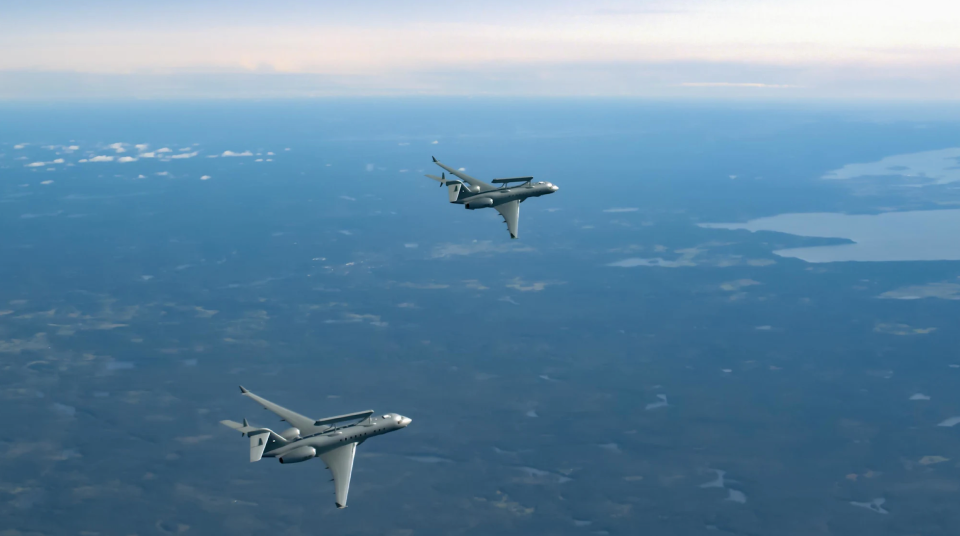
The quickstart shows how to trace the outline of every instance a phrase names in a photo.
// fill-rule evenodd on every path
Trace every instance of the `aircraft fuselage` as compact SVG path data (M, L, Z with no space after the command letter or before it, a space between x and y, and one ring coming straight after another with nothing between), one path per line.
M337 428L333 427L324 431L290 441L284 445L278 445L277 438L271 436L262 457L282 457L297 449L305 447L313 447L318 455L350 443L359 443L371 437L378 436L404 428L409 424L410 419L397 414L388 414L380 417L374 417L356 424Z
M493 207L513 201L522 201L531 197L538 197L556 192L559 188L549 183L536 183L526 185L500 188L475 193L450 202L463 205L469 209Z

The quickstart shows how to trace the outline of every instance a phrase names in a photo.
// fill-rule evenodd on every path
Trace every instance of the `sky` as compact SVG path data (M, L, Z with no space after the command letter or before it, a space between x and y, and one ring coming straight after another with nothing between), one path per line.
M941 0L892 1L888 0L652 0L439 2L434 0L333 2L285 1L171 1L166 2L36 0L4 6L0 24L0 99L121 97L142 98L359 96L366 95L551 96L628 96L637 97L875 99L957 99L960 88L960 2Z

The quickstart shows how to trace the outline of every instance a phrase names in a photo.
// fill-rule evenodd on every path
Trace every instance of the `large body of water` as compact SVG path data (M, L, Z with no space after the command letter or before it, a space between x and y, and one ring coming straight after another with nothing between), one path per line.
M779 256L797 258L814 263L850 261L960 261L960 241L956 232L960 227L960 209L892 212L871 215L852 215L832 213L815 213L785 214L752 220L742 223L701 224L702 228L757 231L770 231L808 237L845 239L854 242L850 244L781 249L773 252Z

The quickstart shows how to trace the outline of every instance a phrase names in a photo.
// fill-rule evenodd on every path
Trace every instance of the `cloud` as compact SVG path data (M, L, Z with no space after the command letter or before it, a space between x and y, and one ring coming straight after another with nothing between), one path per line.
M59 158L49 162L44 162L40 161L31 163L24 166L26 167L41 167L56 164L63 164L65 159Z
M157 153L153 152L144 152L139 154L140 159L141 158L155 158Z
M439 142L438 140L437 140L435 140L430 143L435 145L440 143Z
M202 181L208 180L212 177L208 175L204 175L200 177L200 180L204 180Z
M198 152L191 152L189 153L182 153L173 155L169 158L176 159L184 159L191 158L197 156Z
M920 328L916 328L906 324L894 323L879 323L875 325L873 332L903 336L916 335L924 335L936 331L936 327Z
M480 254L488 254L512 252L530 252L535 250L531 247L527 246L514 245L510 243L496 243L489 241L475 241L470 243L454 244L445 244L435 247L432 256L434 258L439 258Z
M109 162L114 161L115 157L103 155L99 155L85 160L81 160L81 162Z
M400 287L417 289L432 290L444 289L449 288L449 284L433 283L424 283L404 282L399 284Z
M883 299L914 300L929 298L937 298L951 300L960 300L960 284L945 282L933 283L924 285L908 286L882 293L879 297Z
M125 157L121 157L116 161L120 163L125 163L137 161L137 158L128 156L123 156Z
M775 84L757 83L741 82L737 83L725 82L685 82L679 84L679 86L686 87L722 87L745 88L800 88L804 86L788 84Z
M20 144L14 145L14 147L12 148L19 150L19 149L23 149L27 144L23 143L25 144Z
M684 2L681 9L606 10L601 16L592 2L564 3L544 18L542 3L497 3L483 10L458 5L434 14L402 7L403 3L378 4L377 17L327 15L277 6L269 21L242 7L214 28L156 25L137 11L111 13L104 7L89 7L89 23L70 30L70 48L61 45L65 29L56 23L40 24L43 3L31 2L5 15L5 37L18 44L17 53L0 57L0 73L32 70L42 75L71 71L84 81L94 77L129 94L151 95L192 89L175 76L144 77L120 73L197 73L196 79L207 77L206 93L276 95L275 83L304 94L421 93L471 94L540 92L613 95L654 87L667 92L717 92L718 87L746 93L787 93L821 97L837 90L836 80L856 79L862 90L881 97L904 86L903 81L945 95L957 95L956 8L942 0L921 0L905 10L897 2L873 2L864 10L855 3L826 0L792 1L756 5L752 2ZM247 83L223 84L229 88L211 88L210 73L232 71ZM43 77L37 76L8 90L29 96ZM70 85L48 79L47 84L60 86L62 94L87 88L90 83ZM675 72L665 80L647 76L649 70ZM618 1L607 4L650 4ZM138 81L109 84L122 79Z
M167 147L163 147L163 148L158 149L154 152L159 153L168 153L173 151L171 149Z
M114 143L107 146L107 148L109 148L113 149L118 153L122 153L126 151L124 147L122 146L125 144L117 142L119 143Z
M366 164L365 168L367 172L373 171L375 167L375 165L371 163L370 164Z
M135 147L137 150L142 152L146 150L148 148L148 144L136 144Z
M659 400L656 402L649 403L645 406L645 410L649 411L669 406L668 401L667 395L663 394L657 394L656 396Z
M219 156L226 157L246 157L253 156L253 153L249 151L235 152L230 150L226 150Z
M338 198L350 201L356 201L356 199L352 197L344 195L342 195Z
M380 320L382 319L379 315L367 314L345 313L344 312L342 320L326 320L323 322L328 324L349 323L355 323L366 322L377 327L386 327L388 323Z
M636 212L640 209L636 208L609 208L602 211L608 213L621 213Z
M749 279L740 279L740 280L725 282L720 285L721 290L732 292L737 291L745 287L756 285L760 285L762 283Z
M529 283L518 277L517 277L505 286L523 292L527 292L531 291L538 292L544 290L547 286L559 284L561 283L548 281L532 282Z
M944 420L944 421L940 422L937 426L944 427L952 427L960 423L960 416L955 416Z
M679 259L676 261L670 261L659 258L630 258L610 263L605 266L612 267L623 267L627 268L638 267L658 267L671 268L696 266L696 263L686 259Z

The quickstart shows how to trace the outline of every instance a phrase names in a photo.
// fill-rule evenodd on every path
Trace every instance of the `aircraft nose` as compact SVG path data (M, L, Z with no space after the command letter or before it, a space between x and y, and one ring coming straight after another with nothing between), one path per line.
M408 417L402 417L399 422L399 423L401 427L405 427L409 425L412 421L413 420Z
M550 188L552 192L555 192L559 190L559 187L555 185L554 185Z

